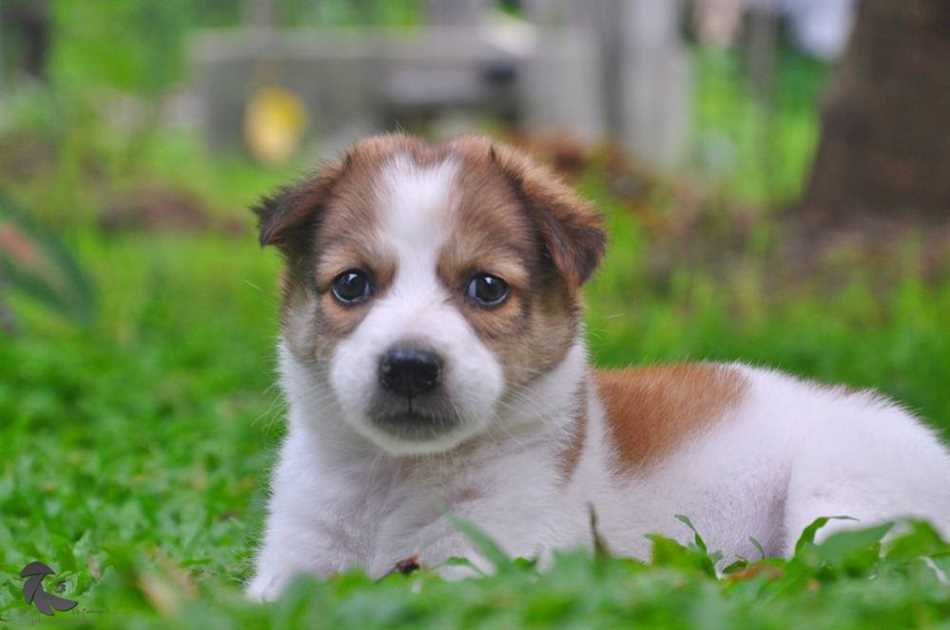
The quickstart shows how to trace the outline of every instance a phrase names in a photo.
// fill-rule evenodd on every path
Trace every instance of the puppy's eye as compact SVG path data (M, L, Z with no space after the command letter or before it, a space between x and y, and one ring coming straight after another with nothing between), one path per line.
M333 281L331 287L332 293L336 300L343 304L350 305L357 304L364 301L370 297L372 293L372 284L369 277L366 272L358 269L352 269L344 272L337 276Z
M472 277L467 285L466 292L467 297L479 306L489 308L501 305L506 299L510 293L510 289L507 283L499 277L484 273L479 273Z

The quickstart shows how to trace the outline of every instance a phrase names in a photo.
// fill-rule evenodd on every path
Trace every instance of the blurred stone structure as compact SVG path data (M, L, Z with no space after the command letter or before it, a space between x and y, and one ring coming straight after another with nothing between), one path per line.
M610 139L628 148L639 160L663 168L674 167L682 162L688 149L692 111L692 72L687 50L682 38L683 2L679 0L587 0L583 2L568 0L526 0L528 18L543 27L571 25L591 33L597 46L598 64L589 70L599 74L604 106L604 126L610 133ZM547 98L557 98L550 90Z
M241 142L246 106L254 91L272 84L298 94L310 115L308 133L329 151L365 133L454 114L493 115L526 132L565 134L587 142L610 140L627 146L639 159L659 167L674 167L683 160L689 135L691 77L689 64L680 33L681 0L522 0L524 20L494 12L496 3L489 0L428 0L425 25L415 29L352 28L316 29L278 29L259 27L201 32L191 47L194 92L201 103L203 125L209 142L215 147L235 147Z

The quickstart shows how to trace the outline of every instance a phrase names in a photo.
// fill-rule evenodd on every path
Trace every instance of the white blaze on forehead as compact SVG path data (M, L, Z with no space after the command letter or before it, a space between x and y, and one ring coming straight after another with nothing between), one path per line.
M426 252L434 256L446 238L448 219L455 203L455 197L452 193L454 180L458 169L457 163L450 159L431 166L423 167L416 164L408 155L398 155L384 168L377 198L381 235L396 251L400 259L425 257L420 255Z

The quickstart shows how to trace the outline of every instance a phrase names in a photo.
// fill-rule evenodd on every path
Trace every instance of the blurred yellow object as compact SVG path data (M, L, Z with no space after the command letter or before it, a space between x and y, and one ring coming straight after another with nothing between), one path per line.
M256 90L248 103L244 120L245 141L253 157L261 162L272 163L284 162L293 156L298 149L308 122L308 115L302 100L294 93L284 88L275 86L265 86Z

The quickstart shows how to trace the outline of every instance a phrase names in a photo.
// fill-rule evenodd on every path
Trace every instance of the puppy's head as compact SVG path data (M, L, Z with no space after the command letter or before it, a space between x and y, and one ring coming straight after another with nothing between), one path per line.
M285 346L324 399L353 429L392 454L419 454L445 451L503 421L506 400L523 394L530 383L560 364L578 336L578 291L601 259L605 240L599 215L548 171L511 149L473 136L435 147L404 135L384 135L361 141L341 160L259 202L260 243L279 247L287 261L283 286L282 329Z

